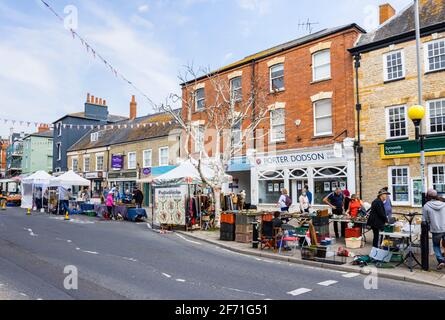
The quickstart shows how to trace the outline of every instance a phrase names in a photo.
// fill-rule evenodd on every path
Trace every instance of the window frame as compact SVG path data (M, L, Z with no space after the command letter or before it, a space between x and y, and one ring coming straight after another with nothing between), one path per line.
M57 125L57 129L58 137L62 136L62 122L59 122Z
M392 194L390 195L393 206L412 206L412 201L411 196L412 198L411 182L410 167L408 166L389 166L388 169L388 184L389 192ZM407 171L407 182L406 186L408 187L408 200L406 201L396 201L394 198L393 185L392 181L393 175L392 177L392 170L396 169L406 169Z
M270 142L282 142L286 140L286 112L285 108L276 108L269 111L270 113L270 135L269 133L270 138ZM281 124L274 124L273 122L273 118L272 113L278 111L282 112L284 113L283 118L283 123ZM276 137L275 139L274 128L278 126L283 126L284 128L284 134L283 138L277 139Z
M234 103L241 102L243 98L242 95L242 76L238 76L231 79L230 80L230 97L232 102ZM235 80L239 80L240 82L240 86L234 90L233 83ZM239 92L237 96L235 98L235 92Z
M135 152L128 152L127 155L127 169L129 170L133 170L137 168L137 153ZM130 166L131 156L134 156L134 166Z
M96 154L95 157L96 158L95 165L96 170L95 170L96 172L103 171L104 171L105 167L105 159L104 154ZM102 158L102 168L103 169L99 170L98 163L98 158L102 157L100 158Z
M90 134L90 141L93 142L97 142L99 137L99 132L94 132Z
M407 105L395 105L393 106L389 106L385 108L385 115L386 135L386 139L389 140L394 140L408 138L409 136L408 127L409 129L408 118L408 110ZM404 108L405 122L405 135L392 137L391 136L390 121L389 123L390 117L389 113L390 109L400 108L402 107Z
M91 166L91 160L89 154L88 156L84 156L83 159L83 166L84 170L82 171L86 172L90 172ZM87 158L88 160L88 170L85 169L87 169L86 162Z
M331 60L332 62L331 56L331 52L330 48L328 48L313 53L312 56L312 82L317 82L331 79L332 75ZM316 56L321 54L325 52L328 52L329 54L329 63L327 63L323 65L316 66L315 64L315 60ZM318 79L315 78L315 72L316 68L326 66L324 65L329 65L329 75L325 77Z
M334 121L333 114L333 102L332 104L333 99L331 98L327 98L325 99L321 99L313 102L313 111L314 131L314 137L316 137L329 136L333 134L334 124L333 119ZM316 115L316 104L328 100L330 100L331 112L329 116L318 117L317 119ZM326 132L317 133L317 120L324 118L331 118L331 130L330 132L326 131Z
M205 110L206 105L205 103L206 97L205 93L205 89L204 87L202 88L197 88L194 92L194 96L195 110L196 112ZM203 97L199 99L198 98L198 94L196 93L200 92L201 90L203 93ZM198 105L199 101L203 101L203 106L202 108L198 108Z
M426 42L423 45L424 51L423 49L424 57L424 63L425 73L444 71L445 71L445 67L443 68L442 68L431 70L429 64L429 60L430 58L428 54L428 45L440 42L444 42L445 44L445 38L441 38L441 39L434 40Z
M160 147L159 150L159 166L168 166L170 158L169 160L169 147L167 146L163 146L165 147ZM165 165L162 161L162 150L167 150L167 162Z
M431 129L431 117L430 104L434 102L442 101L443 102L445 108L445 98L441 98L437 99L434 99L426 101L427 109L426 107L426 112L427 130L427 134L431 134L438 135L445 134L445 128L444 129L443 131L439 132L432 132ZM444 127L445 127L445 123L444 122ZM444 115L445 117L445 112Z
M62 153L61 148L62 144L61 142L57 142L56 144L57 152L58 156L57 161L61 161L62 155Z
M269 76L270 92L272 93L285 91L285 72L284 63L276 63L278 64L271 65L269 68ZM275 68L282 66L283 75L279 77L272 77L272 70ZM284 79L283 80L283 87L278 89L274 89L273 86L273 81L280 78Z
M143 167L146 168L152 167L152 164L153 152L151 148L149 149L147 149L143 150ZM146 165L147 160L146 153L147 152L149 152L150 155L149 159L150 165Z
M78 158L77 156L73 156L71 159L71 170L75 172L78 172L79 167L79 163ZM76 161L76 169L74 166L74 161Z
M436 163L434 164L430 164L428 167L428 185L432 188L436 190L438 190L434 187L433 176L433 168L438 167L443 167L444 169L444 175L445 173L445 164L440 164ZM437 192L440 194L442 193Z
M400 50L396 50L388 52L384 54L383 55L383 74L384 82L388 82L400 80L405 78L406 74L404 49L398 49ZM392 55L396 54L400 52L401 56L402 76L397 78L389 79L388 76L387 57L391 55Z

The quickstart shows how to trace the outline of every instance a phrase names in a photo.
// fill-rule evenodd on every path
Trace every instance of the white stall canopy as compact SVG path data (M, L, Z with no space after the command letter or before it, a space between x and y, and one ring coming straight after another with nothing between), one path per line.
M88 180L75 173L75 172L71 170L51 180L50 186L59 187L81 186L90 186L90 180Z

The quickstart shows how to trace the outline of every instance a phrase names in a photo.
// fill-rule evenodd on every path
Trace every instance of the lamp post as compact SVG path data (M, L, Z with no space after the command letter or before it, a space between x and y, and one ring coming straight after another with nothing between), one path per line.
M424 140L424 136L421 131L421 122L425 115L425 108L420 105L414 105L409 108L408 113L408 117L413 121L415 128L415 138L420 144L420 171L422 187L422 207L425 203L426 186L425 181L425 163Z

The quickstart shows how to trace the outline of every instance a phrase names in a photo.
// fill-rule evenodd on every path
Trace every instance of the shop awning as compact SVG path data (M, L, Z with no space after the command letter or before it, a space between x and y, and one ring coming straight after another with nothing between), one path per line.
M229 164L227 170L227 172L231 172L250 171L251 169L251 165L247 157L239 157L241 158L232 159Z

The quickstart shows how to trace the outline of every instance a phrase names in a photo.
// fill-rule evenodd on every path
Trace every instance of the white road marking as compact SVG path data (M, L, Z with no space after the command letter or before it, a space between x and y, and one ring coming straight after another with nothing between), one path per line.
M20 295L27 297L28 295L24 293L20 293Z
M152 226L148 223L146 223L147 227L150 229L152 229Z
M186 241L192 243L200 245L201 243L187 239L183 236L177 233L176 234L177 236Z
M98 255L98 252L92 251L82 250L82 252L90 254Z
M326 286L330 286L334 284L338 283L338 281L332 280L328 280L323 282L318 283L318 285L324 286L328 287Z
M162 273L162 275L168 278L171 278L171 275L164 273Z
M293 296L296 296L304 294L313 291L310 289L304 288L300 288L289 292L286 293Z
M341 275L345 278L352 278L356 277L360 275L359 273L348 273Z
M37 300L42 301L43 299L42 298L38 298Z
M133 258L123 257L123 259L128 261L137 262L137 260Z
M38 235L34 233L32 229L28 228L24 228L24 230L28 231L31 237L32 236L36 236Z
M177 282L186 282L186 280L182 279L176 279Z
M238 292L252 294L252 295L265 296L265 294L249 291L233 288L227 287L223 287L221 288L225 289Z
M66 239L67 243L72 243L72 241L71 240L67 240Z

